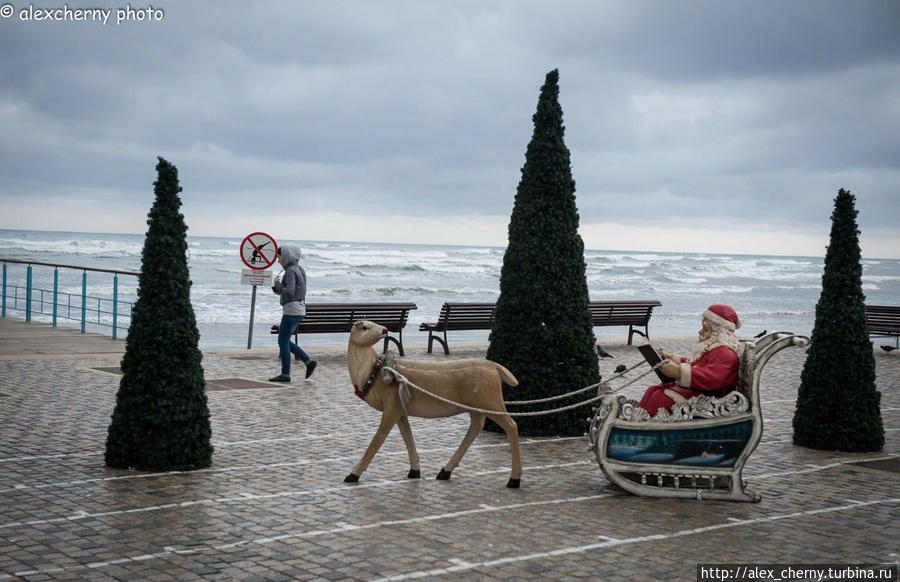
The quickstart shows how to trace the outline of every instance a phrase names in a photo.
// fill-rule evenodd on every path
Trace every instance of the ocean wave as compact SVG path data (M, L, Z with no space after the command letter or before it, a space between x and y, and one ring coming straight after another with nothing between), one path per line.
M331 289L309 290L307 292L307 298L314 297L318 297L341 296L345 297L352 296L356 291L342 287L337 289Z
M0 249L5 255L9 251L22 251L49 254L87 256L119 258L123 256L139 256L143 248L143 242L113 241L99 239L93 240L76 240L72 239L51 241L43 240L19 239L7 239L0 239ZM8 253L15 259L17 253Z
M787 329L801 333L812 326L814 308L821 292L822 258L815 258L585 250L585 271L590 297L595 300L656 299L662 303L650 323L654 335L695 335L701 312L711 303L726 302L735 307L749 329ZM367 244L314 241L300 241L309 280L308 300L312 302L346 302L412 301L419 306L407 329L418 319L434 322L444 301L496 301L505 248ZM198 322L217 334L243 335L246 342L252 287L240 284L239 274L245 267L238 253L241 238L189 237L191 299ZM45 262L139 271L144 236L0 230L0 256ZM892 305L900 294L900 260L863 260L867 302ZM256 321L276 323L282 312L277 297L262 288L256 303ZM88 272L88 296L105 298L112 296L112 274ZM80 296L82 269L59 269L60 290ZM34 288L52 289L54 268L34 266L33 279ZM132 302L136 299L137 277L118 276L120 298ZM8 263L9 285L25 286L26 265Z
M237 296L245 296L249 298L252 293L252 285L242 285L239 281L235 281L234 287L206 287L193 284L190 293L192 298L220 297ZM266 288L271 295L271 289Z
M776 285L775 288L777 289L789 291L792 290L820 290L822 285Z
M360 270L388 270L394 272L405 272L409 271L418 272L424 272L429 270L429 269L420 265L407 263L391 265L380 263L367 263L362 264L354 264L353 267Z
M445 293L443 290L431 288L419 287L377 287L372 289L372 292L380 296L397 297L407 297L413 295L432 295L438 293Z
M240 256L240 249L212 249L190 245L189 246L188 253L191 258L234 258L236 262L242 263Z
M591 299L598 300L603 300L597 298L616 298L625 297L629 298L636 297L640 294L636 289L619 288L621 289L598 289L590 291Z
M814 309L804 310L773 309L769 310L751 310L743 309L740 315L743 318L747 318L757 316L805 316L814 314Z
M755 287L736 286L718 287L697 287L695 286L682 288L672 287L666 289L667 292L677 294L723 295L730 294L743 294L753 292Z

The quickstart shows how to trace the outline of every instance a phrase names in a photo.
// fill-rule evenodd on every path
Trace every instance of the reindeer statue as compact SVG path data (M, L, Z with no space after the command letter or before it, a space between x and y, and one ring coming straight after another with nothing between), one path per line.
M506 432L511 447L512 469L507 488L519 488L522 469L520 457L517 425L507 413L502 392L502 383L515 386L519 383L506 368L492 361L475 359L435 362L423 362L397 359L391 367L401 374L410 382L454 403L495 413L469 411L471 422L465 437L449 461L435 478L446 481L483 427L487 417L493 420ZM466 412L458 406L442 401L416 390L410 390L408 402L402 401L400 386L394 377L379 373L385 362L372 347L386 336L388 330L380 325L369 321L356 321L352 328L348 344L348 370L357 395L374 408L382 412L380 424L365 453L353 471L344 480L349 483L356 483L397 423L407 449L410 463L409 478L420 478L419 458L413 439L408 417L443 418Z

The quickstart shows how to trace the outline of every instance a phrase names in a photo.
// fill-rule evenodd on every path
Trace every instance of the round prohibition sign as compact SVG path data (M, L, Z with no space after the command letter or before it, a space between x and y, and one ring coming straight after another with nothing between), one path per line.
M273 237L267 234L260 232L250 234L241 242L241 257L243 261L250 269L259 270L265 270L274 264L277 258L276 253L278 247Z

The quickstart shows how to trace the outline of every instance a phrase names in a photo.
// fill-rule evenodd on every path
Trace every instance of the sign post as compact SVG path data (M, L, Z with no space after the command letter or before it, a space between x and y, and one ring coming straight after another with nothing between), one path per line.
M277 247L275 240L268 234L257 232L249 235L242 240L240 252L242 261L250 269L242 269L241 284L247 284L252 285L252 292L247 350L251 349L253 328L254 323L257 286L262 285L271 286L273 278L272 272L265 270L275 263Z

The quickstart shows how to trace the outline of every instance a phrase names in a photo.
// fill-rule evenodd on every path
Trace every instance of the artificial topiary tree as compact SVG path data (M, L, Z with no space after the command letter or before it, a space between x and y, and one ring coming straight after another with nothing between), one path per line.
M880 393L876 390L874 354L868 335L865 308L865 297L862 291L859 234L856 221L855 196L841 188L835 200L829 246L826 253L820 298L816 306L814 327L801 379L793 422L795 444L818 449L858 452L881 450L884 444L884 431L880 410Z
M569 151L564 142L562 109L558 101L558 70L547 73L533 119L534 131L526 153L509 226L509 238L500 277L500 292L487 357L509 368L520 381L511 400L530 400L560 395L598 382L599 374L585 272L584 245L578 231L579 218L575 200L575 184L571 174ZM522 435L582 435L585 429L585 409L577 408L570 411L538 416L514 417ZM546 408L578 402L578 396L571 400L556 401Z
M191 283L187 263L186 225L179 209L181 205L177 168L159 157L157 180L154 184L155 202L148 215L148 229L142 253L141 275L121 367L123 373L107 438L105 460L109 467L145 470L190 470L210 466L212 453L211 431L200 351L198 347L199 334L189 295Z

